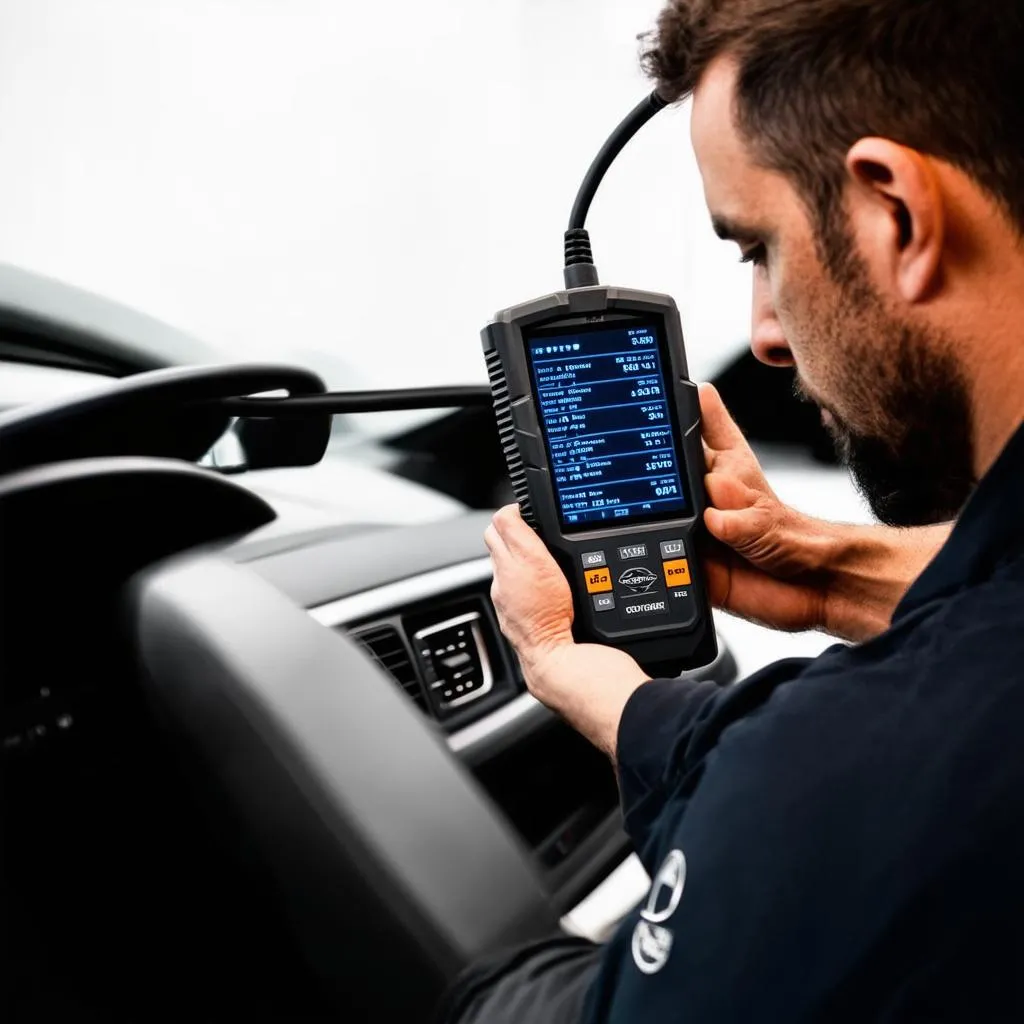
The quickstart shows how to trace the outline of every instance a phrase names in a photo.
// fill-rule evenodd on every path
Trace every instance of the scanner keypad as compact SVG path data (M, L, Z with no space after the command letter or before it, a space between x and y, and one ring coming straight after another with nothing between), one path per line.
M680 536L664 535L645 536L634 541L584 553L579 557L585 590L590 596L596 626L612 632L647 626L687 626L696 621L698 610L693 587L692 573L685 542Z

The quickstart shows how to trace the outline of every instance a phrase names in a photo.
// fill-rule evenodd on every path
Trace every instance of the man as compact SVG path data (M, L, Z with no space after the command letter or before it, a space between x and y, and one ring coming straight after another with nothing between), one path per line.
M647 64L665 95L693 95L692 136L714 225L755 266L753 350L766 363L796 366L802 392L817 403L876 514L890 527L835 527L806 519L779 503L713 389L701 393L708 460L708 531L725 546L707 568L717 604L781 628L820 627L853 641L812 660L784 661L729 689L683 679L653 681L623 652L572 642L569 588L543 547L512 508L500 511L486 534L495 569L493 598L532 692L607 753L617 765L626 827L653 881L650 894L603 949L569 938L539 944L471 972L452 996L449 1015L463 1021L903 1021L1024 1019L1019 962L1024 945L1024 338L1024 8L978 0L674 0L662 14Z

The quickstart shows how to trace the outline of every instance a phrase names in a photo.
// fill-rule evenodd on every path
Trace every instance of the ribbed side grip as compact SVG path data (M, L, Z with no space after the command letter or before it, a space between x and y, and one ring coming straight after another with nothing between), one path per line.
M536 529L538 524L530 502L524 466L515 441L515 434L511 412L511 405L507 383L499 355L495 349L484 354L486 361L499 435L514 492L524 519L530 526Z

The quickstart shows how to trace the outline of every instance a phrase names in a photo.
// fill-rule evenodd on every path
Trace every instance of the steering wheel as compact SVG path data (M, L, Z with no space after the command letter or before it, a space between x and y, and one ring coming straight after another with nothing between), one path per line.
M354 643L322 626L251 571L209 555L187 557L147 569L133 582L130 605L144 680L210 784L226 795L274 871L290 919L311 965L344 1006L358 1005L387 1019L415 1019L467 963L506 944L534 937L555 925L545 895L521 846L427 721Z
M354 642L319 624L278 590L225 555L225 542L274 517L263 501L226 478L176 460L110 457L56 462L16 470L0 478L0 611L6 636L39 636L36 597L44 590L37 553L43 544L67 579L127 643L129 670L173 748L179 751L197 794L229 810L240 843L264 865L273 881L276 903L306 963L336 1007L386 1020L423 1020L452 979L474 959L554 930L556 917L525 849L471 775L453 758L442 736ZM31 654L4 649L0 671L25 668ZM110 598L96 597L102 580Z
M261 520L262 502L228 480L183 464L135 458L90 460L31 469L0 479L0 513L4 526L5 591L32 568L12 547L35 551L27 536L62 537L58 559L64 571L90 579L115 562L119 596L111 604L133 653L133 674L202 797L227 808L242 844L254 849L274 880L277 901L308 964L339 1008L359 1008L387 1020L423 1020L446 986L468 963L501 947L554 929L554 913L525 851L487 797L451 754L441 735L355 643L320 624L254 572L209 549L174 555L178 545L250 528ZM122 539L141 526L143 544L128 551ZM7 618L5 629L32 628Z

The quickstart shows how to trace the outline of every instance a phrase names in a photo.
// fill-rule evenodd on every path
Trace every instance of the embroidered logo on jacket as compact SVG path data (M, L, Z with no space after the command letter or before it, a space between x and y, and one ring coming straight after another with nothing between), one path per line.
M674 933L662 924L671 917L680 902L686 878L686 864L684 855L680 849L674 849L668 854L652 882L648 896L633 933L632 942L633 959L638 969L645 974L655 974L664 967L672 947Z

